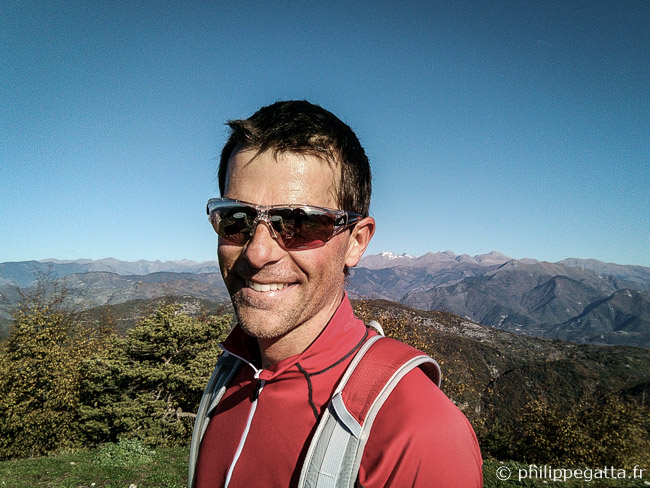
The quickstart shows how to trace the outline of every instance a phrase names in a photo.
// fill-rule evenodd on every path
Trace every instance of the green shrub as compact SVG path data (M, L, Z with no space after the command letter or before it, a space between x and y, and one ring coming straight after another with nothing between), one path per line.
M149 463L153 461L155 454L155 450L149 448L140 439L122 439L117 443L106 443L100 447L93 462L106 467L129 467Z
M136 437L150 445L161 446L178 446L187 443L191 435L195 412L205 385L220 353L218 344L224 337L230 325L230 316L195 319L179 312L178 305L164 305L143 319L124 338L112 337L106 349L83 362L81 369L83 379L82 383L80 416L86 443L90 445L112 442L123 436Z
M95 343L89 331L75 319L73 315L60 307L61 297L49 300L42 292L30 297L26 297L13 314L14 320L7 338L0 347L0 459L4 459L45 454L58 449L77 446L81 441L78 422L79 389L80 385L79 365Z
M622 468L631 468L635 465L650 465L650 436L648 430L650 422L647 408L632 401L626 402L614 395L609 395L604 398L588 398L577 404L571 412L562 411L559 406L542 399L530 402L520 421L521 436L518 443L518 458L530 463L588 465L595 466L611 465Z

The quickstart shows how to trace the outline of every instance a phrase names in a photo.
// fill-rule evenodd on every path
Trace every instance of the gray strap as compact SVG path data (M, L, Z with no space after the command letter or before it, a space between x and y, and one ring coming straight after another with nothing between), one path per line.
M301 472L298 488L310 488L334 486L341 472L343 460L350 457L345 452L357 450L352 439L356 439L352 432L360 432L361 428L354 418L344 409L337 413L332 401L324 412L312 439ZM381 336L373 336L362 345L343 375L333 395L332 399L339 397L347 381L365 353L375 341L381 339ZM329 446L335 444L339 454L338 459L330 459L323 461ZM350 426L346 429L341 417L348 419ZM358 428L354 428L353 424L357 424Z
M340 482L343 476L349 477L352 470L352 462L359 443L359 438L355 437L350 431L345 428L345 424L337 419L337 412L331 403L319 424L319 429L310 446L309 460L304 462L298 487L303 488L335 488L341 486Z
M357 354L344 375L319 423L306 456L298 486L302 488L352 488L356 482L364 449L376 416L394 388L405 375L418 366L431 362L439 373L439 368L436 362L424 354L413 358L405 363L394 373L374 400L361 427L345 406L341 393L352 373L372 343L382 337L376 336L365 343Z
M425 354L415 357L401 366L391 378L379 394L370 408L364 423L361 437L360 437L356 451L355 451L350 473L347 479L347 484L340 484L341 487L353 487L360 468L363 453L373 424L376 417L384 403L397 385L409 372L418 367L428 363L432 363L437 371L437 378L440 378L440 368L436 361Z
M371 320L367 325L371 327L377 331L381 336L385 336L384 330L378 322L374 320Z
M238 371L241 361L225 351L220 357L214 370L203 393L196 417L192 436L189 459L188 487L192 488L200 444L207 428L209 422L209 418L208 414L215 408L223 396L227 386Z

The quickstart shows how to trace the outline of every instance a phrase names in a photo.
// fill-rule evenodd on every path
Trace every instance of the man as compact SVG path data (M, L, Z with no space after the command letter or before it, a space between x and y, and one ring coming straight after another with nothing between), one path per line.
M363 343L377 334L355 317L343 287L347 270L359 262L375 230L375 221L369 214L371 186L369 161L354 132L330 112L304 101L287 101L265 106L248 119L228 122L232 132L222 151L219 170L219 186L223 198L208 201L210 219L219 236L218 257L225 284L231 296L238 323L222 346L229 356L240 360L241 368L234 370L221 399L202 401L195 428L190 474L192 488L223 487L297 487L312 437L342 375ZM416 367L400 380L375 417L355 479L358 487L482 487L480 450L468 420L423 372Z

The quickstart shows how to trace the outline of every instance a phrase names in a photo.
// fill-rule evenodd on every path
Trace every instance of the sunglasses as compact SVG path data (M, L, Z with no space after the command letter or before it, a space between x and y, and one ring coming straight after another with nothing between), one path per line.
M266 223L271 235L284 250L303 250L321 247L331 238L363 219L362 215L342 210L331 209L309 205L258 205L226 198L213 198L207 202L207 212L213 228L220 237L236 245L243 245L251 239L258 224L262 221Z

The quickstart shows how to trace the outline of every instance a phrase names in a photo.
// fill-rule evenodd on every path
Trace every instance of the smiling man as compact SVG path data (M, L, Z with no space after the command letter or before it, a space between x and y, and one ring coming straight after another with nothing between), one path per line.
M375 221L369 214L371 186L369 162L354 132L330 112L305 101L287 101L265 106L248 119L228 122L232 131L220 157L219 184L222 196L208 201L209 220L219 236L218 252L220 267L239 322L222 346L225 351L211 378L198 411L190 456L190 487L389 487L482 487L480 450L469 422L436 386L440 374L434 361L410 347L382 337L355 317L343 287L348 270L359 262L375 230Z

